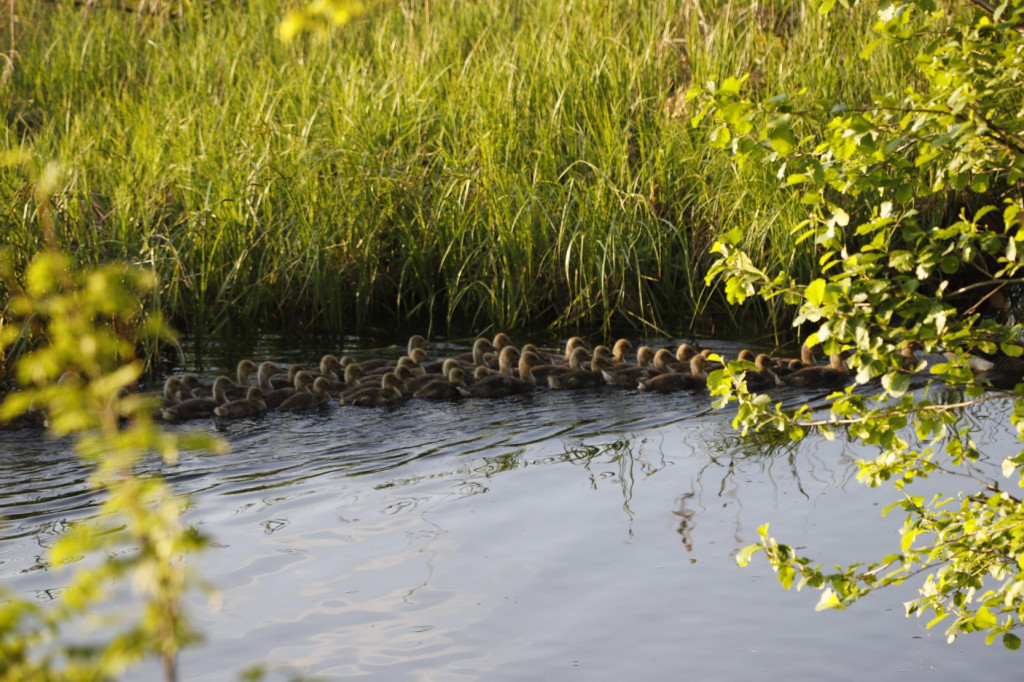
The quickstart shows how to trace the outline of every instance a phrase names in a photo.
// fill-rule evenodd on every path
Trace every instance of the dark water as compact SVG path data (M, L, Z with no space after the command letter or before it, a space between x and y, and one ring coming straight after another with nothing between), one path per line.
M293 674L397 680L657 680L698 679L963 680L981 669L995 676L1017 674L1020 656L970 637L947 645L943 632L903 616L902 602L914 596L912 587L876 594L847 612L814 612L817 592L784 592L763 560L740 570L733 555L757 539L756 526L769 521L775 536L806 551L824 565L878 558L898 546L899 514L881 518L882 507L898 499L891 489L871 490L855 482L855 458L871 454L847 443L810 437L799 444L738 442L726 414L712 411L707 395L655 396L605 389L593 392L540 391L521 398L441 404L411 401L390 409L332 408L312 416L278 415L220 426L199 421L186 428L214 428L231 442L229 455L187 454L165 474L193 502L185 518L212 536L216 544L197 561L198 570L220 590L219 606L195 596L191 611L207 642L182 655L183 679L228 680L253 663L266 663L277 680ZM37 434L0 434L0 574L6 586L46 602L65 579L44 567L43 553L71 519L82 517L97 503L67 443L42 440ZM992 473L1017 442L990 405L972 416L977 438L996 463L979 467ZM949 479L925 481L916 494L956 486ZM132 671L127 679L155 679L155 667ZM779 397L805 402L809 397L788 393Z

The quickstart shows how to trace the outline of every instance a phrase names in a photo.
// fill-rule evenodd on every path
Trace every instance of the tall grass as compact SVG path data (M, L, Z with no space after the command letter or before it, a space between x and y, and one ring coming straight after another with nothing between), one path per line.
M742 323L703 282L708 248L718 233L741 224L767 265L801 273L813 270L814 253L791 244L784 228L801 209L777 189L778 180L769 168L736 169L723 154L707 147L706 130L690 128L683 93L693 85L751 72L750 87L769 92L803 88L849 102L863 101L870 89L893 90L908 78L910 56L878 50L869 65L856 59L872 17L857 9L841 25L827 24L802 2L681 0L384 1L371 5L367 17L328 37L280 44L274 31L284 9L276 0L239 0L231 3L185 4L181 16L153 16L60 2L18 3L15 72L3 86L5 147L26 147L41 161L58 159L67 171L56 204L62 243L82 264L119 259L154 267L162 279L158 303L181 328L209 331L236 324L346 332L372 321L430 329L558 327L725 331ZM2 239L24 263L40 242L25 177L16 167L0 169ZM754 309L752 320L778 320L780 311Z

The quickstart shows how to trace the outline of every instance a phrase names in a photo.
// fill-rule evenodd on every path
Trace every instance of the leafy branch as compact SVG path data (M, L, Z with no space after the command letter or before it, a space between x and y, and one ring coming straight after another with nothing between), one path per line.
M842 428L847 437L879 450L875 459L859 461L859 480L873 486L888 481L905 495L900 505L907 513L899 551L863 568L860 563L828 573L760 530L761 541L739 553L741 565L762 550L785 587L809 585L824 591L818 608L843 608L881 587L924 576L919 598L907 604L908 614L932 613L931 626L952 616L948 637L980 630L1016 649L1021 641L1011 633L1024 619L1024 582L1016 558L1024 553L1024 503L965 469L983 456L963 420L964 410L985 403L1007 405L1006 416L1024 436L1024 374L1010 362L1024 354L1024 331L1019 324L982 313L982 302L1023 282L1018 247L1024 240L1024 121L1017 114L1024 103L1024 73L1020 69L1024 0L1014 0L970 14L922 0L885 4L878 10L877 39L865 45L860 57L868 61L886 41L914 46L920 86L909 84L902 92L878 94L869 105L855 108L814 100L804 107L785 94L754 100L744 94L745 77L733 77L687 94L697 109L691 124L707 129L712 144L730 155L737 165L762 164L773 167L784 191L794 193L807 210L804 219L788 227L793 240L813 247L820 270L809 282L758 268L746 253L742 226L728 231L711 249L718 256L707 278L723 282L728 301L738 305L753 297L781 300L794 307L794 326L805 330L806 342L846 356L853 384L828 396L830 416L816 418L806 405L792 411L748 390L742 378L750 363L731 363L708 379L717 407L736 402L734 425L741 433L773 428L796 440L814 428L830 439ZM989 491L926 503L906 492L916 479L936 473L956 473ZM1002 459L1002 475L1020 483L1024 451ZM1001 366L981 376L971 369L977 351L1000 358ZM907 349L946 354L948 360L928 367ZM1019 384L1014 392L986 393L991 384ZM952 400L934 401L933 392L958 392ZM858 386L881 389L869 397ZM823 2L819 10L829 12L834 3ZM823 121L812 113L830 111Z

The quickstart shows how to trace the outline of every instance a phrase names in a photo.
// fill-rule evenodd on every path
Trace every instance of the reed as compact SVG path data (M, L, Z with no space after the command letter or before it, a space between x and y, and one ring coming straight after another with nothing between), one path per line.
M243 323L271 328L294 325L330 332L350 331L372 320L444 329L498 327L713 329L782 319L786 311L751 308L740 319L703 280L708 248L719 232L744 224L751 244L764 244L764 265L800 273L814 270L813 246L791 244L784 228L801 210L763 167L738 169L707 143L707 129L691 128L683 94L692 85L750 72L749 86L767 93L801 88L856 104L870 89L895 89L909 77L911 54L878 51L869 65L856 59L873 18L858 9L840 26L825 24L805 2L765 2L552 0L375 2L365 18L327 37L280 44L274 33L284 9L276 0L242 0L230 3L169 3L174 12L149 16L86 4L18 2L15 69L4 86L3 144L61 163L66 171L54 202L61 245L82 265L121 259L156 269L163 285L155 301L180 329L211 331ZM0 231L20 264L37 251L41 240L24 174L14 166L0 168L3 208Z

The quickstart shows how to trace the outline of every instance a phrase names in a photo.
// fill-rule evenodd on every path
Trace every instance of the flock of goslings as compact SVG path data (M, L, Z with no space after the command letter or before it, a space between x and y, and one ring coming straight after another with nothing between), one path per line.
M210 381L193 374L168 377L158 398L163 402L157 417L173 422L212 417L231 419L258 416L268 411L303 412L337 401L342 405L370 407L389 405L408 399L453 400L468 398L495 398L534 391L543 386L555 390L576 390L612 386L657 393L704 390L708 373L722 365L709 359L710 351L697 352L690 343L682 343L674 350L643 345L635 349L629 339L621 338L610 347L599 344L591 350L580 337L569 338L561 354L550 354L529 343L517 348L506 333L498 333L493 339L477 338L470 352L443 358L431 358L425 337L414 334L408 341L406 353L396 361L379 358L357 360L347 356L324 355L315 370L292 364L283 378L280 366L267 360L257 366L250 358L239 361L235 380L222 375ZM812 350L804 345L800 358L783 358L742 350L736 359L752 362L757 367L746 372L747 387L757 391L784 385L805 388L829 388L845 386L851 375L839 355L832 355L827 366L816 365Z

